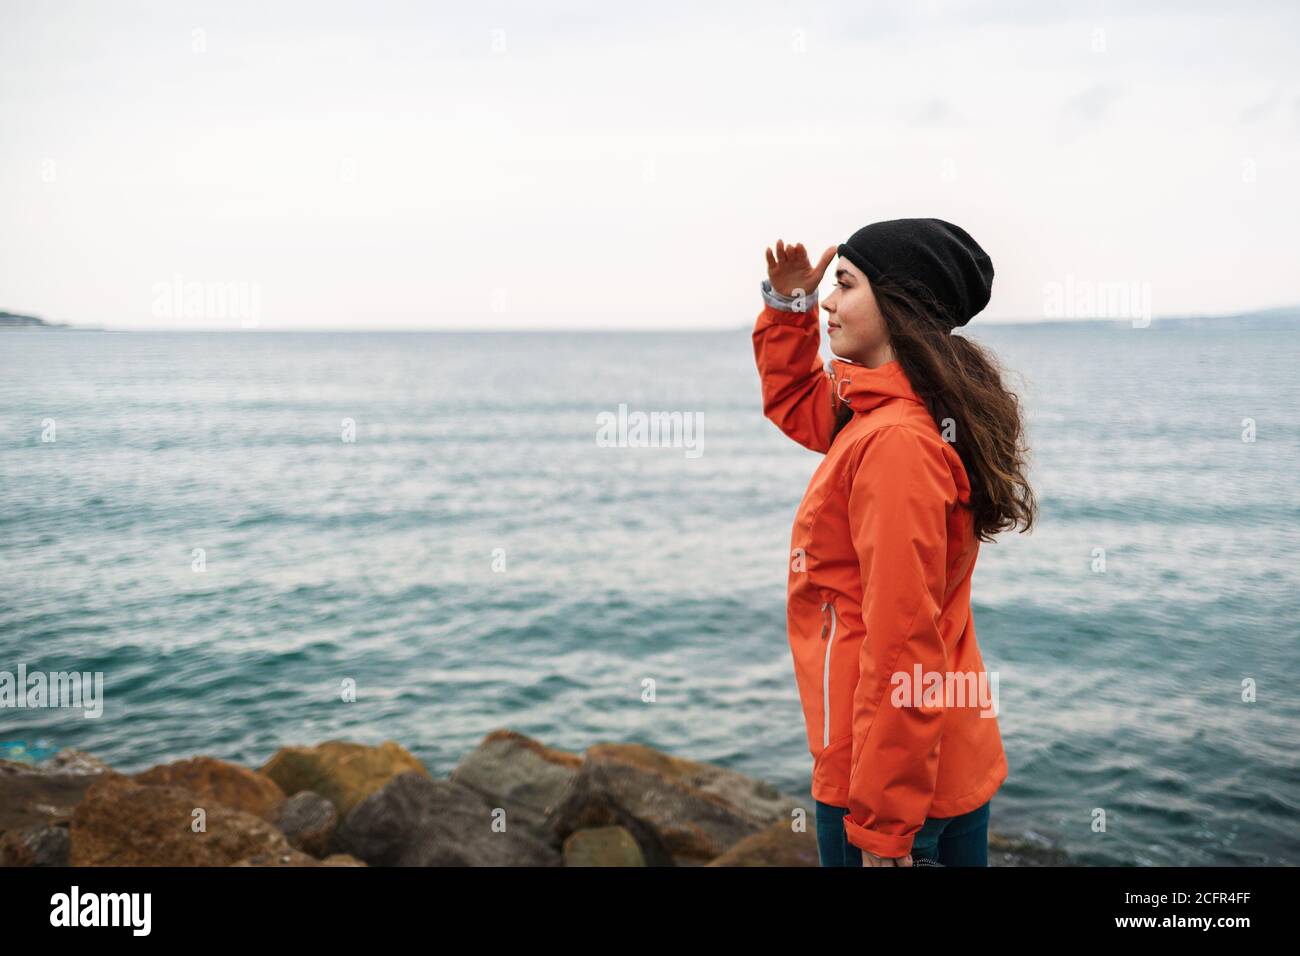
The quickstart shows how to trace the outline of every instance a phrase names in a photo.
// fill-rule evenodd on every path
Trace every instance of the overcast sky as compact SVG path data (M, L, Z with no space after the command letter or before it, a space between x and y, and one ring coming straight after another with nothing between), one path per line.
M1230 312L1299 302L1300 14L1295 3L766 3L698 4L295 2L0 2L0 309L113 328L729 328L753 322L766 245L780 237L822 250L872 220L932 215L962 224L991 253L998 275L984 321L1043 317L1052 291L1122 283L1146 291L1154 315ZM199 291L200 314L185 313L184 290ZM257 307L253 323L240 322L239 302Z

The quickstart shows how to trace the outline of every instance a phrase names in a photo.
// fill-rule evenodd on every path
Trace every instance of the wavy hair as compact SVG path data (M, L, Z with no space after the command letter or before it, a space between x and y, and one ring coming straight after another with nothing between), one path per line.
M951 444L963 463L970 483L974 529L978 540L991 541L998 532L1020 529L1029 532L1037 515L1037 502L1028 478L1028 455L1022 409L1018 396L1003 385L1003 371L991 351L965 336L951 332L939 317L941 308L921 285L887 276L870 284L889 334L893 351L917 396L921 398L942 434L954 434ZM845 426L854 414L849 406L837 402L835 435ZM945 430L946 419L954 424Z

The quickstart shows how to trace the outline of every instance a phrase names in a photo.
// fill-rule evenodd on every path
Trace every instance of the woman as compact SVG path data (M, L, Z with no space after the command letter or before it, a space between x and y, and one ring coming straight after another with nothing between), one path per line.
M802 244L767 249L768 278L753 338L766 415L796 442L823 454L794 519L787 605L788 633L813 765L819 852L823 866L986 865L989 802L1009 772L996 718L996 676L985 673L970 608L970 585L979 545L1000 531L1031 528L1037 507L1029 485L1020 408L988 351L952 330L965 324L988 303L993 273L992 261L964 230L937 219L907 219L869 224L812 265ZM819 352L817 287L838 250L835 289L822 303L834 358L825 370Z

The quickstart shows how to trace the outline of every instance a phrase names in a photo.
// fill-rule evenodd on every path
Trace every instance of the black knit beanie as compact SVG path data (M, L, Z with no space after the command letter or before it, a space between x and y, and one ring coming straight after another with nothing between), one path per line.
M942 317L950 328L964 325L988 304L994 271L990 258L968 233L956 225L935 218L913 218L877 222L860 229L838 247L838 253L856 266L873 282L888 277L896 280L918 282L928 290L947 314Z

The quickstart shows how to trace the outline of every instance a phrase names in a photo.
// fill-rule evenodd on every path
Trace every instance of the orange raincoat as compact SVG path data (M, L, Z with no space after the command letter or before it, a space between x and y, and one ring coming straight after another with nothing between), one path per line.
M818 801L850 809L844 820L849 842L880 857L904 857L926 817L955 817L979 807L991 798L1009 773L996 717L996 680L985 674L970 607L971 578L979 549L969 509L970 486L963 464L913 390L897 359L874 368L835 358L826 370L819 355L818 307L815 302L803 313L764 307L752 335L766 415L795 441L824 455L798 508L792 535L787 610L788 635L813 765L811 794ZM855 414L831 445L837 402L848 402Z

